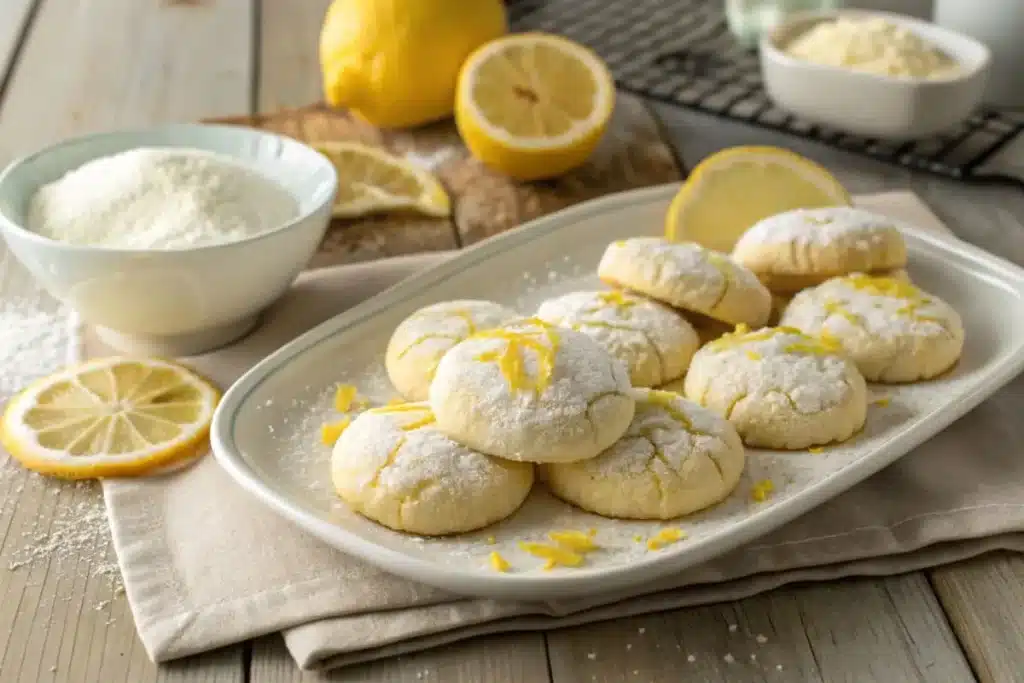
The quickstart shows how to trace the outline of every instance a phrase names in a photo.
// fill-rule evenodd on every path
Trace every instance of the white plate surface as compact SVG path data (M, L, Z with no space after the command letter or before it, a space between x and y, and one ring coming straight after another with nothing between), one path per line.
M962 314L968 334L964 356L954 371L937 380L903 387L872 386L873 395L889 397L888 406L871 405L866 429L851 441L820 453L750 450L746 472L732 496L716 507L670 524L688 531L689 539L653 552L635 538L653 535L666 524L609 520L571 508L549 496L539 483L522 509L509 519L479 532L443 539L423 539L390 531L349 511L330 491L328 448L319 444L319 425L335 418L330 402L337 383L354 383L365 396L382 403L395 396L383 368L383 350L392 331L403 318L424 305L459 298L489 298L529 313L547 296L599 285L592 272L607 243L620 238L660 233L666 208L678 185L629 192L596 200L541 219L468 250L441 265L413 277L311 330L259 363L227 392L214 419L211 442L218 461L241 485L274 510L336 548L397 575L464 594L530 600L562 598L628 588L696 565L775 529L880 470L956 420L1024 369L1024 270L960 241L919 231L906 233L913 281L948 301ZM584 567L541 570L541 561L517 549L519 540L541 541L553 529L596 529L601 550L590 554ZM771 478L775 491L765 503L751 500L753 484ZM508 573L493 572L486 559L496 549L514 566Z

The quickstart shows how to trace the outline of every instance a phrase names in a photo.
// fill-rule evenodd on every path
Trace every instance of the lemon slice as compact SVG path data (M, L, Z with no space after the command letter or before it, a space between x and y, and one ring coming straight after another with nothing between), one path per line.
M432 174L375 147L353 142L332 141L313 143L313 147L328 158L338 173L339 185L332 213L336 217L351 218L392 211L415 211L429 216L446 217L451 213L449 197L440 183Z
M183 461L204 447L220 392L216 388L182 366L160 360L111 357L84 362L33 383L9 402L0 424L0 443L23 465L36 472L74 479L139 475Z
M731 148L715 153L698 164L675 197L666 215L665 236L672 241L692 241L712 249L729 252L741 234L759 220L791 209L849 205L851 201L845 189L827 170L814 162L788 150L764 146Z
M561 37L540 33L526 33L506 36L486 44L471 55L461 69L456 94L456 123L462 138L473 155L492 168L519 180L531 180L556 176L580 165L590 156L606 129L614 105L615 93L612 78L602 60L587 48Z

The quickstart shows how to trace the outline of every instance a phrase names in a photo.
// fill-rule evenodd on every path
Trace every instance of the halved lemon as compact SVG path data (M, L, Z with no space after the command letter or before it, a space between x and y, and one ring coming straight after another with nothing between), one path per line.
M375 147L354 142L330 141L313 143L313 147L328 158L338 173L339 185L332 213L336 217L351 218L392 211L415 211L429 216L446 217L451 213L450 200L441 183L429 172Z
M92 360L66 369L35 382L9 401L0 423L0 443L26 467L37 472L72 479L139 475L182 462L203 450L220 393L215 387L183 366L161 360L111 357Z
M470 55L460 72L456 95L456 123L463 140L473 155L493 169L520 180L532 180L557 176L584 163L598 144L606 128L614 106L615 91L611 75L599 57L583 46L558 36L541 33L522 33L503 37L486 44Z
M761 219L792 209L850 205L851 201L847 191L828 171L816 163L788 150L765 146L733 147L713 154L698 164L675 197L666 215L665 236L670 241L692 241L718 251L729 252L741 234Z

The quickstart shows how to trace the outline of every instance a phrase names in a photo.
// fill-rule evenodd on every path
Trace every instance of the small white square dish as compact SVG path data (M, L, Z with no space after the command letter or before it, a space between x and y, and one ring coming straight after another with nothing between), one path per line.
M988 47L972 38L929 22L894 13L856 10L797 13L764 35L760 42L760 59L763 83L769 97L778 107L813 123L868 137L895 140L915 139L949 131L968 118L981 102L991 59ZM785 50L792 41L818 24L840 17L859 19L879 18L908 30L950 57L959 66L955 72L931 79L897 77L857 71L847 68L814 63L790 56Z
M903 386L871 386L873 393L889 400L870 407L866 428L852 440L817 453L748 450L747 467L739 486L726 501L705 511L667 523L616 521L580 511L554 499L538 483L522 508L507 519L481 531L450 537L425 539L390 531L348 510L333 493L329 473L330 448L319 444L319 426L333 419L331 398L338 383L355 384L372 402L383 403L395 396L383 368L384 347L397 323L424 305L468 296L489 298L529 314L545 297L598 285L593 271L607 243L625 237L660 234L665 211L678 188L677 184L613 195L554 214L487 241L401 283L304 334L258 364L227 392L215 416L211 437L216 458L232 478L270 508L296 524L295 533L310 533L339 550L394 574L461 594L521 600L564 598L627 589L694 566L759 537L836 496L901 457L966 413L1024 369L1024 270L958 240L915 230L906 231L911 277L925 289L943 297L962 314L967 332L966 352L954 370L932 381ZM593 530L598 549L580 567L543 570L541 561L518 548L519 541L543 541L549 532L562 529ZM654 551L635 539L650 537L669 525L687 532L687 539ZM496 572L487 561L491 551L498 551L512 564L508 572ZM764 502L750 494L768 478L775 486Z

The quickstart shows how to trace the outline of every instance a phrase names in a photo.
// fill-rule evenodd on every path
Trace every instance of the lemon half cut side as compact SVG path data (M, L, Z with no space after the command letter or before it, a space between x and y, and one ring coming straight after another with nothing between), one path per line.
M328 141L312 143L312 147L328 158L338 173L338 191L332 211L333 217L352 218L393 211L411 211L434 217L448 217L451 212L450 200L441 183L430 173L405 160L374 147L354 142Z
M840 183L822 166L789 150L765 146L727 148L710 156L698 164L675 196L666 215L665 236L670 241L691 241L721 252L729 253L740 236L758 221L773 215L795 209L851 205L850 196Z
M456 98L456 124L465 143L473 155L491 168L519 180L535 180L560 175L582 164L588 159L603 135L613 111L615 96L613 80L603 61L588 48L561 37L543 33L523 33L506 36L486 44L471 55L460 72Z

